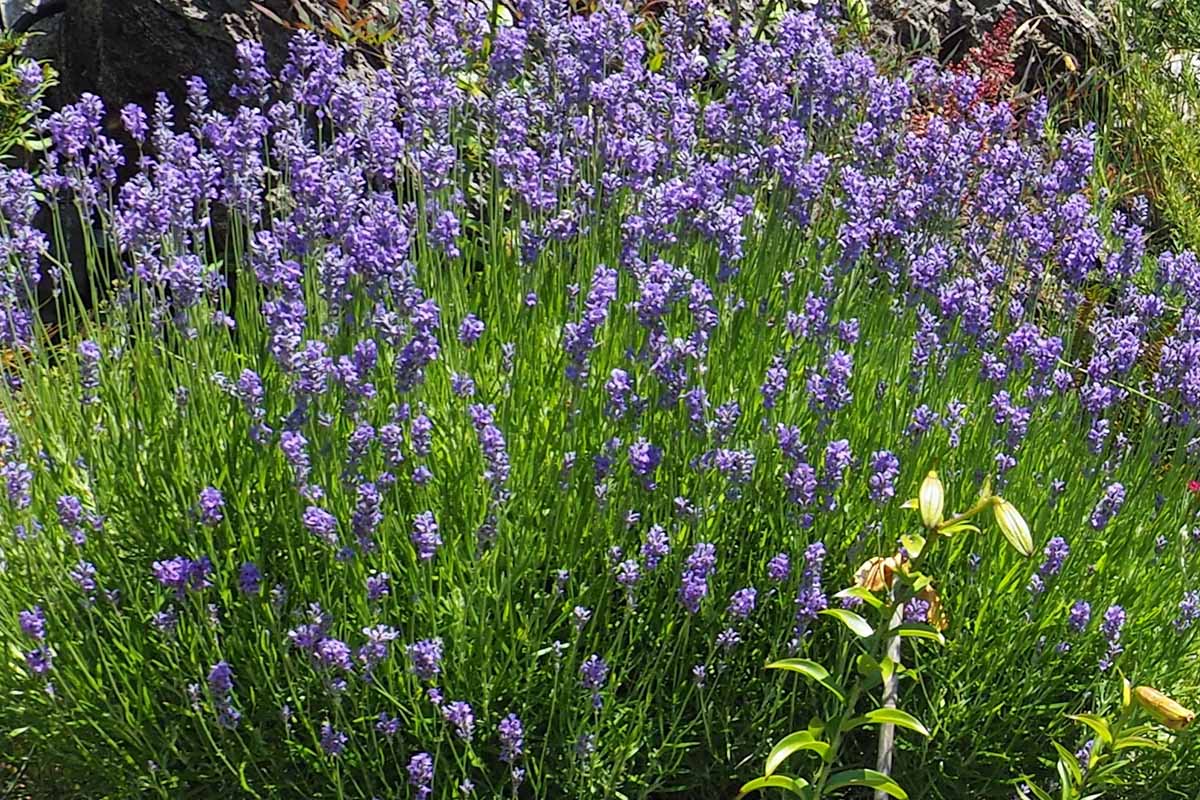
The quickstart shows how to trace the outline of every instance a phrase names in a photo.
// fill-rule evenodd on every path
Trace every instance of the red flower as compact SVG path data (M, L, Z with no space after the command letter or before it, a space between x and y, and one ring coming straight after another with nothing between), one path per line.
M1189 480L1187 487L1189 492L1194 493L1200 493L1200 480Z

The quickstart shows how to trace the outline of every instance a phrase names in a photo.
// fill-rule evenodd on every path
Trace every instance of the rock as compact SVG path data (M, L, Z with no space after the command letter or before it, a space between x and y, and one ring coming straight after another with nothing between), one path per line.
M192 75L201 75L207 83L215 106L231 108L228 91L234 80L236 42L250 37L261 39L268 53L268 62L277 68L283 59L290 32L255 8L258 4L282 19L289 17L289 0L186 0L71 0L64 14L56 64L61 76L60 97L67 102L86 91L100 95L112 115L130 101L152 108L157 91L166 91L180 107L185 94L185 80Z
M1076 68L1085 67L1110 50L1110 3L1085 0L870 0L872 21L884 38L909 49L925 50L945 61L957 60L982 41L984 36L1009 9L1016 12L1017 30L1015 44L1021 51L1018 66L1018 77L1039 82L1070 69L1072 60Z
M7 29L12 28L13 24L24 14L35 11L37 4L36 0L0 0L0 27Z

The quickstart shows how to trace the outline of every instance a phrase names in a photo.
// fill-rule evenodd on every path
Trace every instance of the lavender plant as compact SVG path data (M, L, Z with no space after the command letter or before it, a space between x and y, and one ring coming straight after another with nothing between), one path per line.
M717 7L688 1L645 19L611 2L579 16L548 2L525 2L511 19L473 1L402 2L383 68L364 65L307 32L275 75L254 42L241 43L235 111L218 111L201 77L184 98L109 110L93 95L38 119L51 147L31 170L0 168L0 342L10 354L0 395L0 474L4 483L0 639L10 657L0 675L1 756L53 797L176 797L190 793L324 797L733 795L767 726L825 706L824 687L780 688L760 668L793 648L816 663L851 664L849 643L831 634L825 585L847 585L866 554L891 552L906 521L894 495L936 460L947 491L959 497L993 472L995 492L1019 499L1028 527L991 505L1020 554L996 537L952 536L921 557L935 575L952 647L916 649L897 703L938 734L924 742L902 736L891 779L915 796L989 792L1040 762L1027 729L1061 730L1061 706L1123 667L1185 700L1194 689L1179 666L1196 654L1197 506L1186 482L1196 474L1200 269L1192 253L1149 253L1139 207L1117 208L1091 190L1092 133L1056 130L1045 106L980 99L980 76L921 61L892 74L844 39L830 7L760 14L736 27ZM1134 765L1200 787L1194 741Z

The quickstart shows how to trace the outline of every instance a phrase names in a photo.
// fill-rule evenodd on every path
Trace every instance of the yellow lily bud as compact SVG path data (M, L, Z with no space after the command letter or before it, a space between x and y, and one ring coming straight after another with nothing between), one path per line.
M1144 708L1154 719L1172 730L1180 731L1188 727L1194 721L1196 714L1169 697L1155 689L1145 686L1139 686L1134 689L1134 696L1138 704Z
M999 496L992 497L993 512L997 523L1006 539L1020 554L1026 557L1032 556L1034 551L1032 539L1028 525L1020 513L1011 503Z
M934 528L942 521L945 498L944 488L936 471L932 469L924 479L919 490L918 505L925 528Z

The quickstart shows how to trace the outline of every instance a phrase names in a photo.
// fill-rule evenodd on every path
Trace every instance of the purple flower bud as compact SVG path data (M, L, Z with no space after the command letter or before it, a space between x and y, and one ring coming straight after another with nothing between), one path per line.
M209 527L217 525L224 519L223 511L224 501L221 493L213 487L209 486L200 491L198 504L201 522Z
M244 594L248 596L252 596L256 595L260 592L262 579L261 573L255 564L251 562L245 562L240 566L238 580L239 590Z

